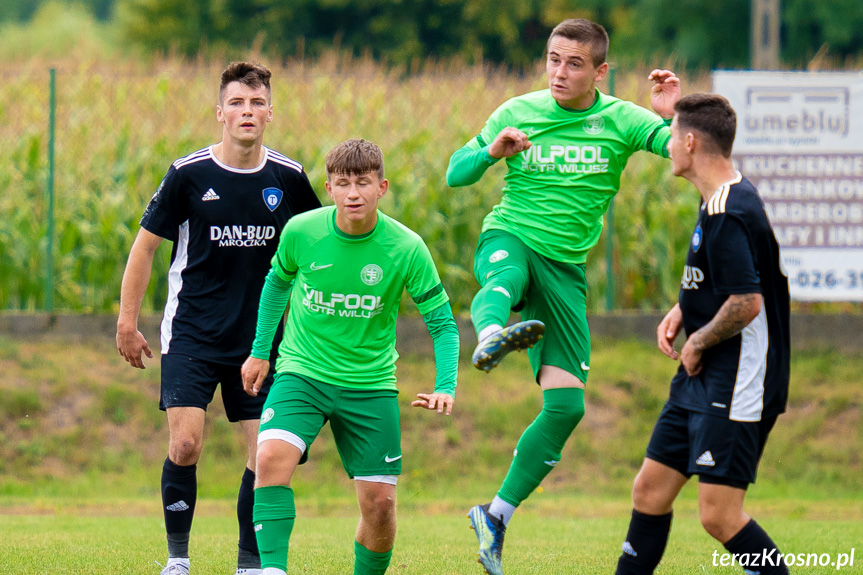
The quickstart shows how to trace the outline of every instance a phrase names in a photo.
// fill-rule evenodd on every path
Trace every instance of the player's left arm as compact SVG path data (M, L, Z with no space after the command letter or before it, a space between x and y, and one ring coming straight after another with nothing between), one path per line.
M647 79L654 82L651 91L651 104L655 112L665 120L669 120L673 118L674 114L674 106L680 98L681 92L679 79L671 70L655 69L649 75Z
M732 215L729 210L708 217L703 224L704 236L701 249L706 249L708 270L713 282L713 288L716 293L728 294L726 300L711 320L700 329L690 335L680 353L681 363L689 375L695 375L702 370L702 354L706 350L738 334L758 316L762 307L761 287L752 246L743 218L738 214Z
M418 394L418 399L412 402L412 406L433 410L450 415L453 406L457 381L459 342L458 331L449 302L448 296L442 284L428 248L419 236L415 236L414 247L409 262L405 282L405 287L422 315L432 337L434 348L436 372L435 388L432 394Z
M721 307L713 319L689 337L680 353L680 360L686 371L691 376L698 374L702 368L701 358L704 351L738 334L759 315L762 305L762 293L731 294Z
M449 301L422 315L424 320L431 335L433 341L436 371L436 378L434 392L429 394L423 393L417 394L418 399L412 402L412 406L425 408L450 415L453 407L457 380L459 341L458 328L453 316Z

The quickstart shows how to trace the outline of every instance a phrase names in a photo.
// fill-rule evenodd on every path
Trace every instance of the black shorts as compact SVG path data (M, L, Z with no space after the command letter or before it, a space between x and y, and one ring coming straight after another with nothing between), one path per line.
M273 364L258 396L252 397L245 392L242 385L241 366L221 364L198 359L183 355L170 353L161 355L161 388L160 409L164 411L170 407L197 407L205 410L214 397L217 386L221 383L222 398L228 420L232 422L260 419L267 394L273 381L274 369Z
M659 417L647 448L647 458L654 460L678 471L687 477L697 474L700 482L730 486L745 489L755 481L757 467L769 434L776 420L776 415L757 422L740 422L713 415L692 411L666 403Z

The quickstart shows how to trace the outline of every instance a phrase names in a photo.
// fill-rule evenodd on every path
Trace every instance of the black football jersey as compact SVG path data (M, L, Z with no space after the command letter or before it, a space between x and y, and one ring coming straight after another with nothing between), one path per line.
M699 374L689 377L681 366L672 381L670 400L672 404L695 411L720 415L738 421L755 421L784 412L787 400L790 357L789 315L790 300L787 278L781 264L779 247L758 192L750 182L738 174L737 179L720 187L702 207L690 243L679 296L684 328L687 337L708 323L731 294L761 293L763 297L761 312L741 333L706 350L702 355L703 369Z
M209 147L174 161L146 209L140 223L144 229L173 242L167 301L161 327L161 352L182 354L218 363L241 364L249 354L254 337L260 294L284 225L292 216L321 206L300 163L267 148L263 162L254 169L235 169L219 162ZM281 341L281 333L274 340Z

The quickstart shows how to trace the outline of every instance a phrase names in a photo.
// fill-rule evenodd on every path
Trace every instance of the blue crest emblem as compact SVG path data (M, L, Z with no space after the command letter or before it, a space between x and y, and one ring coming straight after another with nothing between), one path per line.
M268 209L272 212L278 207L282 200L283 196L283 192L277 188L270 187L263 190L263 199Z
M697 252L700 247L702 243L703 234L702 229L699 224L697 225L693 234L691 242L693 252Z

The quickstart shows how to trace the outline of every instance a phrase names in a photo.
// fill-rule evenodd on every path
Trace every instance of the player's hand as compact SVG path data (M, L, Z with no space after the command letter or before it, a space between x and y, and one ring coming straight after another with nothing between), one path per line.
M702 357L702 352L696 349L695 345L693 345L693 339L691 336L684 345L680 354L680 361L688 375L694 376L701 372L703 365L701 361Z
M532 145L528 138L527 134L516 128L508 127L501 130L489 147L489 154L494 158L498 159L511 157L525 150L529 149Z
M433 393L429 394L419 393L416 396L420 399L415 400L410 404L414 407L418 407L430 410L437 410L438 414L445 413L446 416L451 414L455 398L451 395L443 393Z
M655 112L665 119L671 119L674 115L674 105L680 98L681 91L679 78L670 70L665 70L655 69L649 74L648 79L655 82L651 89L651 104Z
M678 303L665 316L657 328L657 344L660 351L670 358L676 360L680 357L673 346L674 342L682 327L682 313Z
M119 353L133 368L146 369L142 357L142 353L152 360L153 355L144 336L137 329L131 330L118 329L116 336L116 346Z
M269 372L269 361L256 358L249 356L241 367L241 373L244 390L251 396L257 396Z

